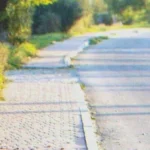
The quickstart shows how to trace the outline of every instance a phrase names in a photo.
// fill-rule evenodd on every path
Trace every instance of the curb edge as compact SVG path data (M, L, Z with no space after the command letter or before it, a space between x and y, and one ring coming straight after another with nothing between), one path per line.
M82 93L83 97L82 102L83 100L82 104L79 105L81 116L82 121L83 125L84 132L85 136L86 144L88 150L99 150L98 144L97 142L97 138L95 134L94 128L91 118L90 111L87 106L85 99L85 94L81 88L80 86L80 89Z
M74 52L70 52L67 56L65 56L63 61L64 61L66 67L72 66L71 65L71 60L74 56L75 57L87 47L89 46L89 40L87 40L77 49L78 50Z

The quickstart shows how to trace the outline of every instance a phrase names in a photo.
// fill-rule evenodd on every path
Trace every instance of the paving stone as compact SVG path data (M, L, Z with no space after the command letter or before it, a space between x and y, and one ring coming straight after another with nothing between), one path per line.
M13 81L8 83L4 93L6 101L0 103L0 150L59 150L64 148L64 150L86 150L86 146L83 128L82 124L81 115L79 109L79 104L84 97L84 96L80 90L79 85L74 81L78 80L74 77L72 77L72 72L67 73L61 69L61 71L40 69L36 70L25 70L13 71L7 72L7 78ZM55 81L53 79L58 77L59 75L59 80ZM62 79L67 79L67 82Z

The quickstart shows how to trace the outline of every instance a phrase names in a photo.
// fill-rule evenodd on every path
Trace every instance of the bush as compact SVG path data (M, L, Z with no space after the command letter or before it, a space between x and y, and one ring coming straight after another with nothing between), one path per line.
M31 33L32 17L33 10L32 7L28 7L25 3L19 0L14 3L8 3L6 10L7 10L8 18L8 35L9 41L13 44L19 44L27 40Z
M93 22L92 15L86 15L88 16L84 16L77 20L71 28L70 27L69 33L73 35L85 33L87 32L87 28L88 30L93 24Z
M128 7L128 8L124 10L121 16L121 17L123 24L130 25L133 23L139 23L139 24L143 22L148 22L147 13L148 12L144 9L139 10L135 10L131 7Z
M36 54L36 49L34 45L30 43L26 42L17 47L16 51L19 53L24 53L27 57L30 56L35 56Z
M129 7L123 11L122 16L122 20L123 24L129 25L133 23L135 13L132 7Z
M104 40L108 39L108 37L106 36L98 36L100 37L95 37L91 39L90 40L90 45L95 45L99 43Z
M61 21L60 17L56 14L49 11L48 13L47 11L47 13L40 16L39 19L40 21L37 27L37 28L34 29L34 27L33 27L34 33L41 34L49 33L52 32L56 32L60 31L61 27Z
M35 56L36 54L36 50L35 46L29 43L25 42L26 43L23 43L20 45L11 49L10 52L8 62L8 67L11 68L20 68L22 64L23 64L27 61L28 61L29 58Z
M43 5L36 8L35 13L33 19L33 25L32 27L33 33L38 34L54 32L59 31L68 31L70 28L75 22L77 20L82 16L82 9L78 1L76 0L58 0L52 5L43 6Z
M96 13L95 15L94 13L94 18L95 24L100 24L111 25L113 22L112 17L110 13Z
M1 97L1 91L3 87L5 79L3 74L4 72L4 70L7 64L8 52L8 46L6 44L0 43L0 99Z

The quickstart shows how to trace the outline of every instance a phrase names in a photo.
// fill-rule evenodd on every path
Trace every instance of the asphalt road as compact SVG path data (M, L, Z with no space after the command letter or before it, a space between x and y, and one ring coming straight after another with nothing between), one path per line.
M133 30L117 31L111 32L111 38L95 46L93 46L81 53L75 61L75 63L80 79L86 86L86 93L89 101L96 113L96 121L98 126L101 145L102 149L107 150L150 150L150 31L146 30L137 30Z

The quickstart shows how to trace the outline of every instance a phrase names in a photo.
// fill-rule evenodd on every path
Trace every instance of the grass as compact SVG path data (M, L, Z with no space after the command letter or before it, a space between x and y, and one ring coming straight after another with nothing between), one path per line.
M37 49L40 49L45 47L49 45L49 44L53 44L58 41L62 41L70 37L70 35L65 33L52 33L43 35L38 35L32 36L29 40L29 42L34 45Z
M109 26L103 25L104 24L100 25L91 25L90 27L80 28L79 27L75 30L74 31L70 31L70 34L74 36L75 36L88 33L102 32L114 30L124 29L128 29L141 28L150 28L150 24L144 22L142 23L137 23L130 25L124 25L120 24L120 23Z
M95 45L99 43L104 40L108 39L108 37L106 36L98 36L100 37L95 37L91 39L90 39L89 43L91 44L89 45Z
M80 82L80 86L83 91L84 91L86 87L85 84L81 83Z

